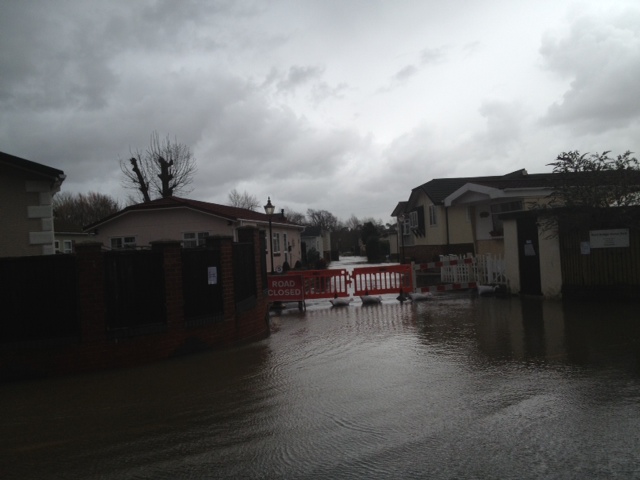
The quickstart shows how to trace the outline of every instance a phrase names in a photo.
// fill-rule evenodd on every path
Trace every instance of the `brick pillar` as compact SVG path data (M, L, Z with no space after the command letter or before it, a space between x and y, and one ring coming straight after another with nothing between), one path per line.
M261 240L260 231L254 227L242 227L237 230L239 241L244 242L249 242L253 243L254 249L254 259L256 274L256 280L255 278L257 294L259 298L264 295L264 292L267 288L265 275L263 275L263 271L266 272L266 257Z
M152 250L162 252L163 258L163 266L165 281L165 302L167 327L169 331L184 328L184 303L183 290L182 267L181 245L180 241L168 240L151 241Z
M83 343L88 344L106 341L106 309L104 275L104 263L102 251L102 244L98 242L83 242L76 245L78 289L78 313Z
M235 305L233 267L233 238L229 236L213 236L206 238L207 246L216 249L220 251L221 271L219 274L219 281L222 283L224 304L224 320L227 321L235 320L236 309Z

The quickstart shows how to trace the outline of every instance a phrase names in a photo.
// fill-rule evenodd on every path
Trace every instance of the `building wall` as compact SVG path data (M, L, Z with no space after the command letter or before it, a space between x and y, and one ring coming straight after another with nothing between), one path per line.
M559 239L556 235L552 235L547 231L542 231L539 226L538 233L540 256L541 278L541 288L543 296L550 298L561 298L562 294L562 278L561 259Z
M225 219L183 208L177 208L145 212L137 211L128 213L100 226L92 240L102 243L105 248L111 248L111 238L118 237L135 236L137 246L149 246L153 241L162 240L173 240L183 242L183 233L192 232L208 232L210 236L231 236L237 240L236 230L238 226L237 222L231 223ZM292 267L301 257L300 233L298 229L287 228L275 222L272 225L272 234L280 234L280 251L275 251L276 246L274 243L274 269L281 267L286 259ZM267 269L271 271L271 256L269 252L270 244L267 231L267 242L266 247ZM291 247L291 251L286 251L283 234L287 234L287 242Z
M112 238L116 237L135 236L137 246L149 246L153 241L162 240L174 240L182 242L184 232L208 232L212 235L234 236L234 226L229 224L226 220L216 217L204 215L195 211L181 208L177 209L145 212L139 211L130 212L100 226L93 240L102 243L105 247L110 248Z
M453 206L448 207L449 229L449 243L454 244L464 244L473 243L473 218L470 217L467 206Z
M42 181L40 176L33 176L5 165L0 165L0 256L24 256L50 254L54 253L53 217L52 206L52 193L50 182Z

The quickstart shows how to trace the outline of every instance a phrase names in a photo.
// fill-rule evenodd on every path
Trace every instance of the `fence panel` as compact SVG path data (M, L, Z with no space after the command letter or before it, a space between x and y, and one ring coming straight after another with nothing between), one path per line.
M253 243L233 243L233 265L234 287L236 308L241 311L254 305L257 297L256 267L254 253L254 247Z
M79 335L80 328L78 323L77 306L77 271L75 255L49 255L45 256L6 258L0 259L0 303L2 313L0 323L0 343L52 339Z
M375 295L380 294L405 292L411 291L412 287L411 276L411 265L407 264L403 265L354 268L351 275L354 283L354 295L358 296L365 295Z
M563 286L563 295L567 297L620 298L640 299L640 231L630 229L630 247L600 248L590 248L586 254L582 249L581 243L589 240L589 230L575 231L564 234L560 237L561 259Z
M448 256L441 261L441 281L444 283L467 283L474 282L482 285L499 284L508 285L508 280L506 276L505 261L501 255L484 254L473 257L465 256Z
M197 325L222 321L224 314L224 306L220 250L204 249L182 249L182 264L183 292L185 321L189 325Z
M351 282L350 276L348 271L344 269L334 270L307 270L301 271L289 270L288 275L303 275L304 279L304 286L305 290L304 295L305 299L315 299L341 297L345 297L349 296L348 287Z
M166 324L166 315L163 258L162 253L151 251L112 251L104 254L105 278L105 291L107 311L107 329L112 332L120 330L146 326Z

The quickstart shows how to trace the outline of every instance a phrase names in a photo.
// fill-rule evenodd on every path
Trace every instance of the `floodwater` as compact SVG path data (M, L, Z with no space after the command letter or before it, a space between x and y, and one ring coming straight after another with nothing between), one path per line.
M422 303L399 302L391 295L379 305L363 306L356 300L349 307L332 308L327 300L309 303L305 314L292 307L272 316L273 333L268 339L238 348L196 355L125 370L0 385L0 479L174 479L239 478L406 479L583 479L640 478L640 305L613 303L572 304L519 298L483 298L463 293L452 293Z

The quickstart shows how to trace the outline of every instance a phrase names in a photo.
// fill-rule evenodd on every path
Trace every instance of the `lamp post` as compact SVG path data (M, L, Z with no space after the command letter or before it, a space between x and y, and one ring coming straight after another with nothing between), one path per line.
M401 239L401 254L402 258L400 259L400 263L403 264L404 262L404 255L405 257L404 248L404 226L405 216L406 215L402 214L398 217L401 223L399 230Z
M270 242L269 244L270 258L271 274L275 273L274 272L273 255L273 246L272 223L272 216L275 210L275 206L271 204L270 197L268 197L268 201L264 208L265 212L268 217L269 227L269 238Z

